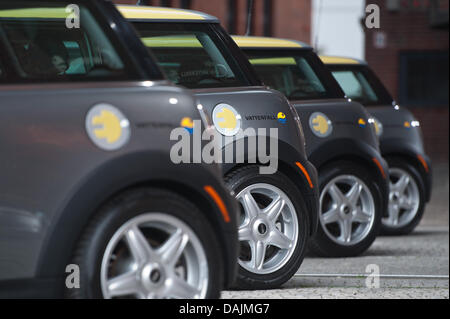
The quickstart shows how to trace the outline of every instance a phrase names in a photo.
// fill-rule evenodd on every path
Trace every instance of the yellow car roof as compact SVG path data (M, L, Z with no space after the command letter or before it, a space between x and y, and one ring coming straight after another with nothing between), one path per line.
M333 64L346 65L350 64L355 65L363 65L367 63L363 61L357 59L344 57L326 56L320 56L320 58L324 64Z
M285 57L281 58L258 58L250 59L250 63L253 65L279 65L283 66L288 65L295 65L297 64L295 59L291 57Z
M129 6L121 5L117 7L125 18L133 20L147 20L170 21L185 21L208 22L219 22L217 18L200 12L195 11L171 8L137 6ZM65 19L70 14L65 11L65 8L44 8L13 9L5 10L0 10L0 18L25 18L48 19Z
M219 21L216 17L200 12L196 11L172 8L159 7L137 6L132 6L118 5L117 7L124 17L130 20L146 20L159 21L182 22L199 22L218 23Z
M202 48L203 46L195 36L189 35L184 36L165 36L145 38L141 38L141 39L147 47L156 48Z
M283 39L266 37L261 37L239 36L232 36L234 40L238 45L239 47L244 48L275 48L273 49L282 48L310 48L310 46L304 43L294 40Z
M65 12L65 8L32 8L30 9L18 9L0 10L0 18L17 18L38 19L64 19L68 17L69 13Z

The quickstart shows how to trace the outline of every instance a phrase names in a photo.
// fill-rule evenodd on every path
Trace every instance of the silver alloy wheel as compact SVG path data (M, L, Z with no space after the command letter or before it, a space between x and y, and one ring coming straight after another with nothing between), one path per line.
M342 175L333 179L326 185L321 193L320 200L320 221L322 228L328 237L336 243L340 245L349 246L357 244L364 240L370 233L374 224L375 218L375 204L374 199L367 185L360 179L355 176L349 175Z
M389 170L390 174L390 183L389 206L389 217L383 219L383 224L392 228L400 228L406 226L414 219L418 212L420 204L420 195L418 186L414 178L409 173L402 169L398 168L392 168Z
M275 272L283 267L291 258L295 250L299 236L298 218L293 204L286 194L278 188L272 185L260 183L248 186L236 196L237 200L241 203L243 207L241 219L241 224L239 227L239 239L243 251L248 251L247 258L243 258L242 253L239 259L239 263L243 268L252 273L259 274L267 274Z
M205 298L207 293L209 278L208 264L204 249L199 239L189 226L179 219L167 214L159 213L148 213L136 217L130 220L117 230L109 242L102 260L101 271L101 286L104 298L129 297L144 299L164 299L169 298L184 299Z

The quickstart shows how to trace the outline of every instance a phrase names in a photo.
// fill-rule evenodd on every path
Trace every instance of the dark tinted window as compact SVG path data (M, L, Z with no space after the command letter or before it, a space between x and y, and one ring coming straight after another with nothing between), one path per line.
M88 8L79 4L79 15L69 16L73 11L66 11L67 3L43 1L24 2L20 1L13 1L13 6L0 3L0 48L14 73L8 73L8 82L12 82L71 81L107 80L126 79L134 74L126 66L126 59L117 47L112 38L108 36L107 32ZM79 27L68 28L66 22L75 22L74 18L80 18ZM76 4L76 0L69 3Z
M448 105L449 101L449 56L448 52L424 51L426 52L405 52L400 54L400 72L399 85L400 89L399 96L401 104L412 106L431 106Z
M158 63L172 82L192 89L201 88L230 87L238 87L247 85L246 79L232 55L210 25L205 24L181 23L153 23L134 23L140 35L143 42L152 52L156 57Z
M309 51L281 52L248 50L246 53L257 74L266 86L281 92L291 100L301 100L331 98L342 98L343 94L334 82L332 85L329 80L334 81L326 68L321 64L317 64L317 59L313 57L315 54ZM328 72L328 78L323 74ZM341 92L340 96L336 91Z

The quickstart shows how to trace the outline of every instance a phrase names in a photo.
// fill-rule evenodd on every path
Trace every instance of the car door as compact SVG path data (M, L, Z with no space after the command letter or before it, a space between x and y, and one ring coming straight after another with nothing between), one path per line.
M179 88L169 85L161 78L151 82L142 82L138 70L129 63L125 52L94 9L85 1L71 1L79 6L82 22L80 28L68 29L65 21L67 2L51 3L47 1L16 1L8 4L0 4L0 248L0 280L30 277L36 271L41 247L54 226L54 221L80 186L104 164L131 153L138 153L144 150L159 150L169 157L169 132L180 124L181 114L194 119L199 117L192 97ZM70 222L74 227L77 223L77 215ZM68 227L65 232L70 233L74 228ZM177 102L178 107L174 107L170 100ZM101 189L92 189L93 194Z

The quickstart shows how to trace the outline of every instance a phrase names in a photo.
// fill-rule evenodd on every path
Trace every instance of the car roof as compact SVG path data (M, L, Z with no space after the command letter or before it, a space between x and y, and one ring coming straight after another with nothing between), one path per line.
M287 48L308 49L312 49L308 44L298 41L294 40L277 38L267 37L243 36L233 35L232 37L237 44L241 48L265 48L282 49Z
M278 58L251 58L250 61L252 65L295 65L297 64L294 58L288 57L282 57Z
M122 14L126 18L130 20L149 20L161 22L190 22L213 23L219 23L219 20L215 17L201 12L189 10L172 8L162 7L155 7L131 5L118 5L117 8Z
M13 8L15 9L3 10L0 11L0 18L19 18L40 19L65 19L69 13L66 13L65 8Z
M345 57L329 56L320 56L320 58L324 64L343 65L367 65L367 62L358 59Z
M184 36L165 36L157 37L141 38L141 39L147 47L170 48L201 48L203 47L200 42L195 36L191 35Z
M190 21L191 22L219 23L219 21L216 17L200 12L189 10L160 7L154 7L131 5L118 5L117 8L127 19L136 20L148 20L184 22ZM33 18L64 19L68 16L64 8L17 8L19 9L2 10L0 13L0 18Z

